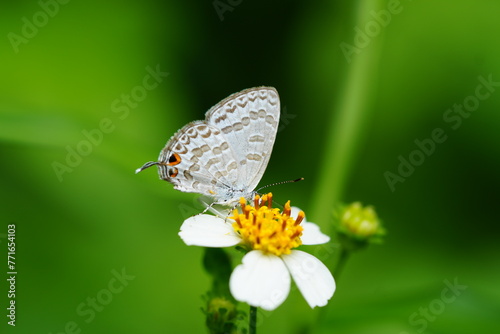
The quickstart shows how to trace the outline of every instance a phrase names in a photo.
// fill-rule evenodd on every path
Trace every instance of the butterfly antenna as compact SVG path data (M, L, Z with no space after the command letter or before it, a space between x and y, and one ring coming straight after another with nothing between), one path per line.
M157 165L161 163L159 162L148 162L146 163L141 167L135 170L135 172L136 174L154 165Z
M303 177L293 180L291 180L283 181L267 185L260 188L255 191L258 192L262 189L273 186L278 185L289 183L293 183L298 182L304 180L304 178Z

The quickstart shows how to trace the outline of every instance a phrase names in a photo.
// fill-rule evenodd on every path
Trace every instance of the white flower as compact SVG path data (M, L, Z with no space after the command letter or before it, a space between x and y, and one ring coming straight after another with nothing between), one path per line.
M234 214L232 219L203 214L191 217L184 221L179 234L185 244L208 247L226 247L241 245L251 250L242 258L242 263L235 268L230 278L230 290L235 299L266 310L273 310L283 303L289 294L292 278L309 305L313 308L317 306L325 306L335 291L335 281L327 267L315 257L305 252L293 249L301 244L314 245L328 242L330 238L321 232L316 224L305 221L305 216L303 212L286 204L283 212L271 207L271 194L263 196L260 202L258 196L255 202L255 207L246 204L246 200L241 202L243 212ZM268 203L268 206L261 206Z

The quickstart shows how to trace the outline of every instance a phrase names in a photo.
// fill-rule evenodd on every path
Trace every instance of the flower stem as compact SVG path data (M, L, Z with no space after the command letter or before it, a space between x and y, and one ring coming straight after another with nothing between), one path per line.
M324 152L318 156L324 156L318 175L316 188L312 200L312 218L323 227L327 227L331 219L331 209L333 205L337 204L347 183L349 174L359 150L359 145L363 138L363 129L369 119L370 105L370 100L375 90L377 77L378 61L383 38L382 34L372 38L370 44L360 49L359 53L347 55L345 60L348 64L347 76L340 94L341 98L335 102L330 113L336 116L330 118L329 123L324 130L325 135L324 142ZM377 10L386 5L385 1L377 0L360 0L354 3L352 10L358 13L354 23L356 27L364 27L367 22L374 19L370 16L370 11ZM354 36L346 36L347 41L352 40Z
M333 275L337 280L342 271L349 257L350 253L346 248L341 246L338 260L335 267L333 269Z
M350 251L345 248L345 247L341 245L339 251L338 259L334 266L330 266L330 270L331 270L336 281L338 280L341 273L350 255ZM328 304L327 306L320 308L317 315L316 323L320 323L323 322L326 317L328 309L329 309Z
M249 319L249 334L256 334L256 330L257 314L257 307L251 306L250 306Z
M336 116L330 118L325 129L324 150L320 156L324 157L318 172L316 188L313 194L311 216L319 225L327 230L331 227L333 206L338 204L347 183L352 167L359 152L359 148L364 136L363 130L369 120L370 106L370 100L375 91L378 74L378 63L383 41L383 33L371 38L369 45L359 49L359 53L346 56L349 66L346 79L339 100L335 102L330 113ZM352 11L357 13L353 27L364 27L367 22L373 20L370 13L381 9L387 5L385 0L359 0L352 3ZM328 265L337 281L349 257L350 251L341 245L336 263ZM325 319L330 304L319 310L316 326ZM351 43L355 36L347 36ZM312 327L311 331L320 327Z

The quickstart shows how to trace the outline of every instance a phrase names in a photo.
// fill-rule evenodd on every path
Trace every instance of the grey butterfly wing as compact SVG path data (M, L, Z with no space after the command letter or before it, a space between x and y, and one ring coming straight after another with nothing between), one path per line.
M138 172L153 165L158 165L160 178L172 183L175 189L185 192L195 192L214 198L216 203L225 204L233 203L241 197L249 197L261 179L269 160L275 140L279 119L280 104L277 91L271 87L258 87L248 89L232 95L218 103L207 112L205 121L196 121L188 124L178 131L167 143L164 149L160 152L159 161L147 163L135 172Z
M269 87L254 87L234 94L223 100L209 110L206 114L206 123L220 129L222 135L228 143L237 166L235 170L231 171L227 181L233 182L235 188L243 189L247 192L253 191L261 179L269 161L275 141L280 115L280 100L276 89Z

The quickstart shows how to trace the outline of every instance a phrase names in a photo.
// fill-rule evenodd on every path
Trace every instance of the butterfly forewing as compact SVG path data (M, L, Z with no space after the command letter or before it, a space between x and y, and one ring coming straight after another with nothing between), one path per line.
M233 94L209 110L206 114L206 121L220 129L233 151L238 164L236 187L245 187L250 191L254 190L262 177L270 158L276 135L279 119L280 104L277 91L271 87L255 87Z

